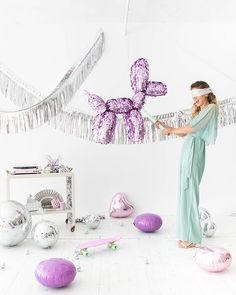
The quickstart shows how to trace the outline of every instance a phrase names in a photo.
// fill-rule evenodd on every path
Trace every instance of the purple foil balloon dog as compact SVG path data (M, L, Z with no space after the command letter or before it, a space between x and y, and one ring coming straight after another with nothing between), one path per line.
M88 96L88 101L91 107L98 113L95 118L92 129L93 138L95 142L105 144L110 143L114 134L117 118L116 114L122 114L124 121L128 139L135 142L142 140L144 137L145 132L143 119L140 111L144 104L146 96L164 96L167 92L167 87L163 82L149 81L149 68L147 60L141 57L132 64L130 77L131 81L131 86L134 91L133 99L127 98L122 98L110 99L105 102L102 98L96 95L86 92Z

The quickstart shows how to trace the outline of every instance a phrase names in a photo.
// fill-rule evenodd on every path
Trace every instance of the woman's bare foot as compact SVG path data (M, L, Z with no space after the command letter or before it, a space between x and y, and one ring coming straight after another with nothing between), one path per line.
M200 245L198 244L186 241L183 241L179 240L178 243L178 247L181 248L187 249L189 248L193 248L200 247Z

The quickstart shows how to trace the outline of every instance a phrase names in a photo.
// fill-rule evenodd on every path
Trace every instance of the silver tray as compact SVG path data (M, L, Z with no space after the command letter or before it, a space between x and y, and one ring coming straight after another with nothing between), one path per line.
M63 198L62 197L57 191L50 189L46 189L37 193L33 198L34 199L37 201L41 202L41 207L44 209L49 209L53 208L51 202L54 199L60 201L58 202L63 202Z

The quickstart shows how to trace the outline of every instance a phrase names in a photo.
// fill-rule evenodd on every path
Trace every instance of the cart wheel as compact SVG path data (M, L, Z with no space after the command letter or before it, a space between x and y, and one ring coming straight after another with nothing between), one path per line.
M75 230L75 226L72 226L71 228L71 232L74 232Z
M68 217L65 221L66 224L68 224Z

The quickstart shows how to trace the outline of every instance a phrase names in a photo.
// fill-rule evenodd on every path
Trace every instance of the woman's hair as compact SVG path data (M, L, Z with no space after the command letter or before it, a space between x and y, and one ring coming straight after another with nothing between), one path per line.
M190 86L191 90L194 88L202 89L211 87L206 82L202 81L198 81L194 83ZM207 99L209 103L210 104L214 104L218 105L216 98L216 97L213 92L212 92L207 95ZM195 102L192 107L191 118L195 117L200 111L202 109L196 105L195 106Z

